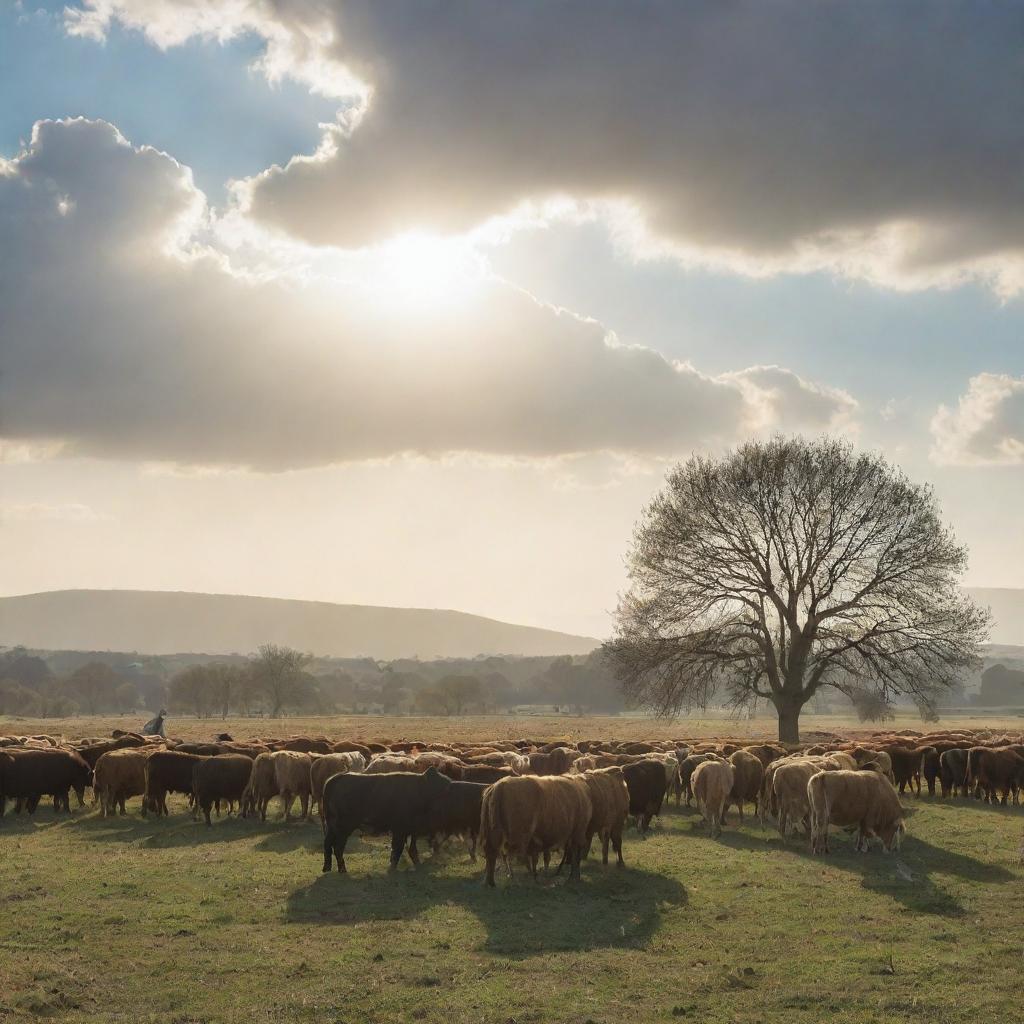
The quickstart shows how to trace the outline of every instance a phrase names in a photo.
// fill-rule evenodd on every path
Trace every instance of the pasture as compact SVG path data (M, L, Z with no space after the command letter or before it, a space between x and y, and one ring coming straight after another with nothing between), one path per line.
M1019 864L1024 808L906 796L908 834L899 855L859 854L840 831L828 857L811 857L805 839L762 830L750 813L741 828L733 809L721 839L710 840L695 810L667 807L647 838L628 832L623 871L586 861L579 886L549 876L536 886L521 869L490 892L459 841L421 866L387 875L387 840L363 839L349 843L349 876L322 875L319 823L282 823L276 801L266 824L224 816L210 828L193 821L183 797L174 798L169 819L141 819L134 799L128 817L103 818L88 806L67 818L42 805L33 819L11 813L0 822L0 1019L125 1020L187 1023L204 1021L457 1022L606 1024L637 1021L969 1021L1012 1018L1018 1010L1024 966L1024 868ZM545 734L610 732L606 722L559 720ZM176 723L175 734L209 736L220 722ZM442 722L425 719L402 732L439 738ZM109 723L78 721L68 734L109 731ZM362 721L362 735L398 734L397 728ZM536 723L518 721L511 732L542 735ZM319 730L339 735L345 726L318 719ZM736 723L716 723L712 731L737 735ZM18 723L18 730L55 727L51 723ZM243 736L245 724L232 721L228 731ZM643 721L644 736L664 727ZM666 732L695 733L678 722ZM633 723L615 719L617 736ZM471 735L464 721L446 727Z

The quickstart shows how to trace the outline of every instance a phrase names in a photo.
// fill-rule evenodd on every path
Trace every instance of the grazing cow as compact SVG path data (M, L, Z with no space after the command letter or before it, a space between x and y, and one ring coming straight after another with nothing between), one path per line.
M471 860L476 861L476 849L480 826L483 795L489 784L453 780L451 784L439 798L432 803L428 819L426 835L436 853L444 840L453 836L460 836L466 840ZM410 840L410 858L415 862L419 859L415 852L417 835L413 834Z
M413 758L414 766L412 770L422 772L431 766L455 781L463 780L465 767L460 759L450 754L432 751L420 752Z
M676 757L675 753L655 752L643 756L643 760L655 760L661 763L664 767L666 782L665 799L669 798L674 795L678 806L682 790L680 778L680 763ZM608 767L608 765L602 765L599 767Z
M814 853L829 853L829 824L858 827L855 849L867 851L869 837L878 836L887 852L898 848L904 831L903 810L896 791L884 775L874 771L836 771L818 773L811 778L807 785L808 799L811 809L811 848Z
M683 761L680 767L680 782L681 790L685 797L686 807L691 806L693 796L692 777L694 771L698 765L709 760L721 760L720 756L712 752L704 752L688 755Z
M793 757L773 763L770 776L772 789L769 795L769 806L776 815L778 831L784 836L799 823L803 824L806 832L810 833L810 807L807 795L807 784L812 776L822 770L822 758Z
M555 746L552 750L538 751L528 754L529 765L528 774L539 776L554 776L566 774L570 769L574 761L581 756L580 751L563 746Z
M111 816L118 812L122 815L126 815L125 802L128 798L145 795L145 767L149 757L157 751L149 745L142 748L131 747L107 751L97 761L94 769L93 788L104 816Z
M291 821L291 810L294 799L299 798L302 810L302 820L308 819L311 790L311 771L312 759L308 753L292 750L278 750L270 754L274 769L276 785L281 800L285 821Z
M362 754L357 751L346 751L315 757L312 761L310 773L312 803L318 807L321 820L323 820L322 801L323 788L328 778L335 774L352 771L361 772L366 766L366 762Z
M666 785L665 766L660 762L646 759L622 766L623 773L630 797L629 813L634 816L635 826L642 834L646 834L649 829L652 817L660 815L665 795Z
M227 754L197 761L193 767L194 814L201 810L204 815L207 826L212 825L210 811L215 802L219 806L221 800L228 801L229 805L237 801L240 805L251 775L254 762L248 756L237 754Z
M28 748L6 747L2 756L4 761L2 790L0 790L0 817L4 812L4 805L8 797L17 800L16 811L24 806L28 814L33 814L42 796L48 795L54 797L54 809L70 811L69 791L74 788L80 805L84 806L84 790L92 781L92 772L88 763L75 751L51 748Z
M148 759L145 766L145 790L142 809L142 814L145 818L148 809L152 809L157 815L168 815L166 797L168 793L180 793L191 797L193 790L193 770L195 765L204 758L200 755L170 750L157 750Z
M748 753L752 754L761 761L763 769L767 770L768 766L774 761L787 755L787 751L781 746L770 744L756 744L744 748Z
M526 860L536 881L538 856L560 849L570 866L570 880L580 879L580 861L586 845L587 831L592 815L592 803L585 777L575 775L543 777L534 776L510 777L488 787L484 795L481 818L481 836L486 862L486 885L495 886L494 871L498 856L504 856L507 866L510 857L517 856ZM663 785L664 772L658 771Z
M581 776L588 788L592 806L591 816L587 829L585 854L589 855L594 835L600 836L602 845L602 864L607 867L610 842L617 857L617 865L623 868L622 836L629 810L629 794L621 766L612 767L584 772Z
M331 870L332 856L336 859L338 872L346 872L344 852L348 837L357 829L377 834L391 833L391 870L396 868L407 841L415 835L428 835L434 806L454 783L431 766L425 773L339 774L328 779L324 787L322 805L324 820L324 873ZM410 847L410 856L415 864L419 864L415 847Z
M966 777L967 773L968 750L961 748L952 748L941 753L939 759L939 775L941 791L941 795L946 798L960 794L967 796L968 790Z
M472 764L464 767L463 774L463 781L488 785L498 781L502 778L509 777L516 774L510 766L496 766L485 764Z
M353 741L336 741L332 746L332 752L340 753L351 752L358 752L363 756L365 764L369 762L372 756L372 751L366 745Z
M365 770L366 775L417 772L416 760L408 756L392 754L376 754L371 759Z
M723 817L731 804L735 803L738 809L740 822L743 822L743 804L747 801L753 802L755 815L757 813L759 794L764 775L764 769L761 759L743 748L729 756L729 761L733 768L734 779Z
M267 808L271 799L279 794L272 751L257 756L253 763L250 779L242 795L241 808L241 816L245 817L259 815L262 821L266 821Z
M1024 759L1013 750L1005 747L999 748L973 747L968 751L967 774L967 785L980 791L983 799L992 804L999 802L1005 806L1012 792L1015 804L1018 799L1018 779L1024 764Z
M281 742L278 746L278 750L305 753L329 754L333 752L333 746L326 738L292 737Z
M858 746L850 752L859 766L871 761L878 763L882 769L883 773L894 786L896 782L890 755L886 750L879 750Z
M75 748L83 759L94 769L98 761L104 754L118 749L148 747L149 745L143 737L130 733L124 733L113 739L87 744L77 744Z
M883 751L889 755L893 777L901 796L908 787L912 793L916 791L916 795L920 797L921 783L921 761L922 751L916 747L911 748L898 745L887 745Z
M691 780L694 796L705 821L710 825L712 837L720 835L725 811L734 783L734 769L730 763L718 760L708 760L698 765L694 771Z
M940 752L933 746L921 747L920 775L927 785L929 796L935 797L936 782L940 775Z

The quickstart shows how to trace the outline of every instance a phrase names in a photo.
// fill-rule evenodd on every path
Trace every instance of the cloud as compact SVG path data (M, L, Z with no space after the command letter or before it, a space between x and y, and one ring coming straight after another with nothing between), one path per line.
M86 0L67 16L70 31L100 39L114 20L142 31L159 46L175 45L196 33L219 39L255 31L268 41L261 67L270 76L288 75L340 100L343 111L316 154L268 171L247 185L253 214L307 240L356 248L408 230L461 233L530 201L566 196L591 203L631 227L637 249L754 274L824 270L900 288L951 286L976 278L1009 295L1024 285L1024 190L1019 172L1024 146L1019 126L1019 40L1024 29L1024 8L1016 4L988 6L982 19L971 2L759 2L626 5L598 0L547 3L465 0L426 5L419 0L208 0Z
M0 366L3 439L9 446L56 445L62 453L199 465L283 469L415 452L434 456L455 451L540 457L600 451L662 455L728 442L755 429L833 429L852 408L852 398L771 366L714 378L642 346L622 344L599 323L545 305L501 280L484 275L451 282L447 302L409 301L387 275L372 288L359 283L359 262L349 255L298 247L260 250L254 228L214 221L187 168L155 149L133 147L108 123L78 120L37 123L29 146L0 172ZM411 249L421 263L431 255Z
M960 397L955 408L940 406L931 424L933 438L932 459L939 464L966 466L993 465L1024 465L1024 377L1016 378L1005 374L983 373L970 379L966 393Z
M99 522L108 517L98 513L90 506L78 503L54 504L40 504L16 504L0 505L0 522L11 523L65 522L78 524Z

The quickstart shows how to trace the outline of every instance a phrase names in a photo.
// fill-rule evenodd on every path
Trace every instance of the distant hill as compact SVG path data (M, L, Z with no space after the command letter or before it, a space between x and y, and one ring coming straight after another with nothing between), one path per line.
M48 649L134 651L145 654L167 654L190 651L212 654L250 653L265 641L284 644L321 656L346 657L367 656L384 660L417 656L423 659L485 655L548 655L588 653L598 645L598 640L539 628L515 625L457 611L366 606L244 596L121 590L69 590L0 598L0 645Z
M967 587L966 591L979 605L990 607L995 618L990 639L992 644L1024 645L1024 589L1010 588L987 588Z

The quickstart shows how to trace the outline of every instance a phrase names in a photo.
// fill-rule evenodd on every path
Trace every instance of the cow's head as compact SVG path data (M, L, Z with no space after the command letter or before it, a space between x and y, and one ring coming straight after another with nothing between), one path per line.
M895 822L887 825L879 831L879 836L882 840L884 849L890 852L898 852L900 848L905 831L905 826L902 819L897 819Z
M428 791L432 795L437 795L443 793L450 786L452 781L449 777L438 771L437 767L432 765L427 770L423 775L424 784Z

